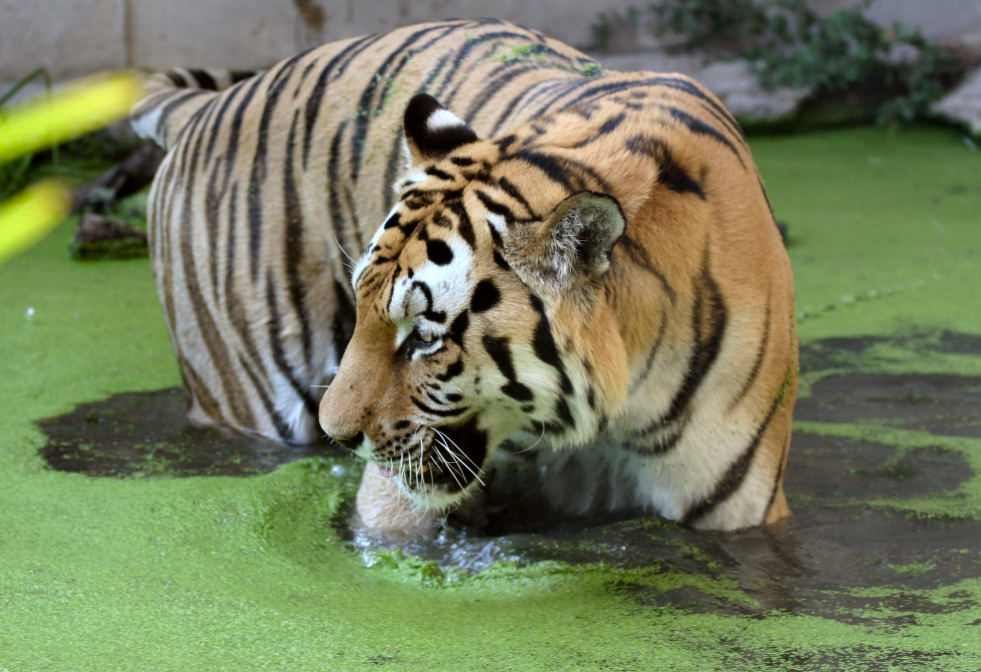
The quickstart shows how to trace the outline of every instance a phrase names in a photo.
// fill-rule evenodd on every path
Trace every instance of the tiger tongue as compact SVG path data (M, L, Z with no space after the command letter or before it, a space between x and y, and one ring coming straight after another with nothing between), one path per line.
M385 478L391 478L396 474L393 470L379 465L378 468L379 473Z

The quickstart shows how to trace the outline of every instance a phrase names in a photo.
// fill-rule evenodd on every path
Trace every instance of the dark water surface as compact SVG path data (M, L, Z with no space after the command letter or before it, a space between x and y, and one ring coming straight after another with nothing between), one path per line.
M502 560L525 564L546 560L574 563L601 563L620 568L651 567L694 579L668 591L620 580L609 588L640 605L677 607L698 612L760 616L773 609L860 623L873 618L881 625L884 613L898 625L916 623L926 615L950 613L974 606L971 593L955 588L960 580L981 577L981 522L971 518L914 514L889 502L935 498L957 500L959 486L974 475L963 453L949 448L949 437L981 437L981 378L973 376L864 373L852 364L886 339L830 339L802 347L802 371L829 372L814 383L809 396L798 401L795 418L807 427L796 431L786 475L786 490L793 515L777 530L756 529L735 533L699 533L637 512L573 519L551 512L537 493L533 466L494 476L488 490L484 522L478 525L450 521L432 539L401 545L401 550L446 569L474 573ZM102 477L247 476L266 472L287 461L318 455L339 455L333 447L293 447L187 426L180 389L122 395L76 408L72 413L38 423L49 438L41 453L51 468ZM901 447L842 432L819 433L812 428L865 425L925 432L938 437L937 446ZM930 341L930 348L946 353L981 354L981 337L946 333ZM701 588L697 577L726 578L740 588L732 598ZM380 544L346 529L341 534L366 555L378 551Z

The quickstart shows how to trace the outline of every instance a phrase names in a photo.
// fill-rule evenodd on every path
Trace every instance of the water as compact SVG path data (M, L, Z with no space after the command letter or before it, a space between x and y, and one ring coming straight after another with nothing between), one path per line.
M981 522L955 512L971 491L961 489L975 477L970 462L951 438L981 438L981 378L968 376L864 373L853 368L855 357L883 343L881 339L838 339L816 343L802 350L803 366L837 372L819 379L797 407L796 420L813 431L796 430L785 485L793 515L777 529L758 528L735 533L697 532L636 511L576 517L550 510L539 488L537 467L529 455L519 454L490 479L483 503L465 516L452 516L423 538L380 540L343 521L338 532L371 565L385 550L394 550L434 564L456 578L477 574L502 563L525 566L544 561L578 564L600 563L622 569L650 568L692 579L676 588L661 591L623 579L609 588L642 605L673 606L698 612L760 615L774 609L856 622L887 609L899 623L965 608L971 597L955 589L959 580L981 577ZM295 448L239 436L190 428L183 420L183 396L179 389L119 396L75 409L72 413L39 423L50 439L41 452L52 468L102 477L178 477L194 475L249 475L267 472L287 461L325 454L357 464L330 446ZM971 337L948 334L929 342L943 352L973 352L978 345ZM880 440L891 428L914 431L937 438L907 447ZM730 580L742 595L725 598L699 587L701 577ZM930 516L905 502L926 502ZM880 432L853 431L855 427L882 428Z

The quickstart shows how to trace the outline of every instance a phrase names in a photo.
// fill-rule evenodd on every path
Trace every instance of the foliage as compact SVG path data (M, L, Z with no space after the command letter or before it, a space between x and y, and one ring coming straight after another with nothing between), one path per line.
M0 161L0 200L12 195L29 184L31 177L31 170L36 163L36 154L30 154L5 162ZM48 74L43 68L38 68L11 86L0 98L0 122L6 117L4 109L8 102L27 85L36 80L43 80L46 91L50 92L51 82ZM57 146L50 148L51 165L58 166L60 157Z
M26 181L33 153L56 145L65 140L99 128L125 115L140 94L140 82L134 75L120 74L94 79L27 103L8 107L3 107L14 93L39 74L33 73L0 98L0 170L0 199L21 188ZM0 205L0 262L37 241L64 217L71 200L68 188L58 181L46 181L20 192Z
M682 48L707 50L719 56L747 60L763 87L810 87L816 96L826 98L833 95L848 94L875 103L877 122L909 121L925 115L930 103L938 98L953 81L956 74L954 58L950 52L926 40L918 30L899 24L886 29L868 19L864 13L871 0L863 0L854 7L838 10L824 17L813 12L804 0L657 0L648 9L662 35L669 33L683 36ZM599 39L608 36L611 19L602 15L594 27L594 36ZM635 26L639 14L633 13Z

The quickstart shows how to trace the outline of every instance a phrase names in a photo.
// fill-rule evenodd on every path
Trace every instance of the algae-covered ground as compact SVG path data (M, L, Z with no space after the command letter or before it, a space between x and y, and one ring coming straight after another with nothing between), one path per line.
M177 374L147 260L82 263L68 260L71 222L0 271L0 672L89 670L432 670L981 670L981 153L952 130L915 128L903 130L860 129L750 139L776 212L790 227L789 249L796 274L802 345L802 389L786 486L793 516L783 530L704 535L638 516L577 521L522 515L515 490L498 492L500 520L481 530L449 528L429 546L385 551L350 540L345 523L358 473L356 461L326 448L291 454L280 447L232 441L183 427Z

